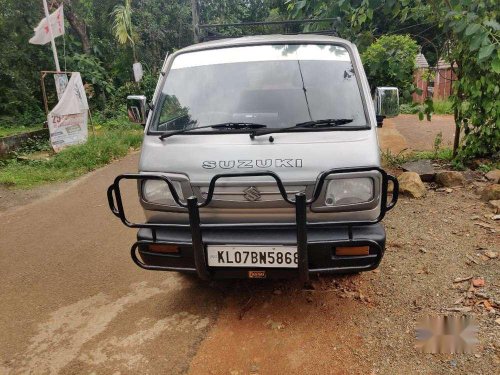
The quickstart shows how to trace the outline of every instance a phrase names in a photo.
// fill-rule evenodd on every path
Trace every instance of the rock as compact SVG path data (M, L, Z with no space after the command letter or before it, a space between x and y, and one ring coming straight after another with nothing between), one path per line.
M437 183L445 187L451 187L460 186L464 185L465 181L465 179L462 173L461 172L453 171L441 171L436 173L435 179Z
M498 253L494 251L489 250L485 252L484 255L490 259L494 259L498 257Z
M485 201L500 200L500 184L491 184L493 185L489 185L482 189L481 194L481 199Z
M489 203L489 207L493 209L494 213L496 214L500 213L500 200L490 200Z
M483 287L485 284L485 282L483 278L480 277L472 279L472 285L475 287Z
M409 172L413 172L417 173L420 177L422 181L429 182L433 181L436 173L430 160L425 159L423 160L412 161L405 163L401 166L404 171Z
M423 183L419 175L415 172L404 172L398 176L399 188L400 192L405 195L415 198L420 198L425 196L427 192L426 188Z
M491 171L487 173L486 173L485 177L490 181L496 184L498 184L500 181L500 169L495 169Z

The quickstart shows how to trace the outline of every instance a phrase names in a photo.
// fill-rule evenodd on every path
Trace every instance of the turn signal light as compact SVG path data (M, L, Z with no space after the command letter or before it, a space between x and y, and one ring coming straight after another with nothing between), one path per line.
M160 253L167 253L171 254L174 253L179 253L179 249L180 250L178 245L164 244L149 244L147 249L151 252Z
M355 246L351 247L336 247L335 252L336 256L354 256L365 255L369 255L369 246Z

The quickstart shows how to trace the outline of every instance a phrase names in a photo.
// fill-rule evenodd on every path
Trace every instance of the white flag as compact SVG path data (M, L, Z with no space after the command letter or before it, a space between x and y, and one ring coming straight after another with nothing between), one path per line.
M42 45L47 43L51 41L50 35L49 26L47 22L47 18L43 18L40 22L38 26L34 30L35 34L29 41L29 43L34 44ZM63 5L62 5L49 16L50 24L52 28L53 36L55 38L64 34L65 33L64 24L64 20Z

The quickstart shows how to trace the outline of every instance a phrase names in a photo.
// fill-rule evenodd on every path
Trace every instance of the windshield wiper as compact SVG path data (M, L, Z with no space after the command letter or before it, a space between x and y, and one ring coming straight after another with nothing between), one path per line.
M163 133L158 137L162 140L171 136L180 134L200 129L210 128L217 129L234 129L238 130L243 129L259 129L267 127L268 125L245 122L228 122L224 123L209 125L198 127L188 128L180 130L174 131L168 131Z
M277 128L267 129L263 131L258 131L260 132L255 131L250 134L251 139L256 136L267 135L267 134L285 132L291 130L303 128L324 128L333 127L346 124L353 122L353 119L341 118L339 119L327 119L315 120L299 123L293 126L284 128Z

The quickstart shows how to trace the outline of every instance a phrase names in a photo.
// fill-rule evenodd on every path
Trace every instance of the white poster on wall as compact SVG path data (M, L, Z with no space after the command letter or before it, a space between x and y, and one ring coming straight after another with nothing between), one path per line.
M88 132L87 124L88 120L88 104L80 73L73 72L61 98L58 103L48 115L48 122L51 145L56 153L67 147L73 145L87 142Z

